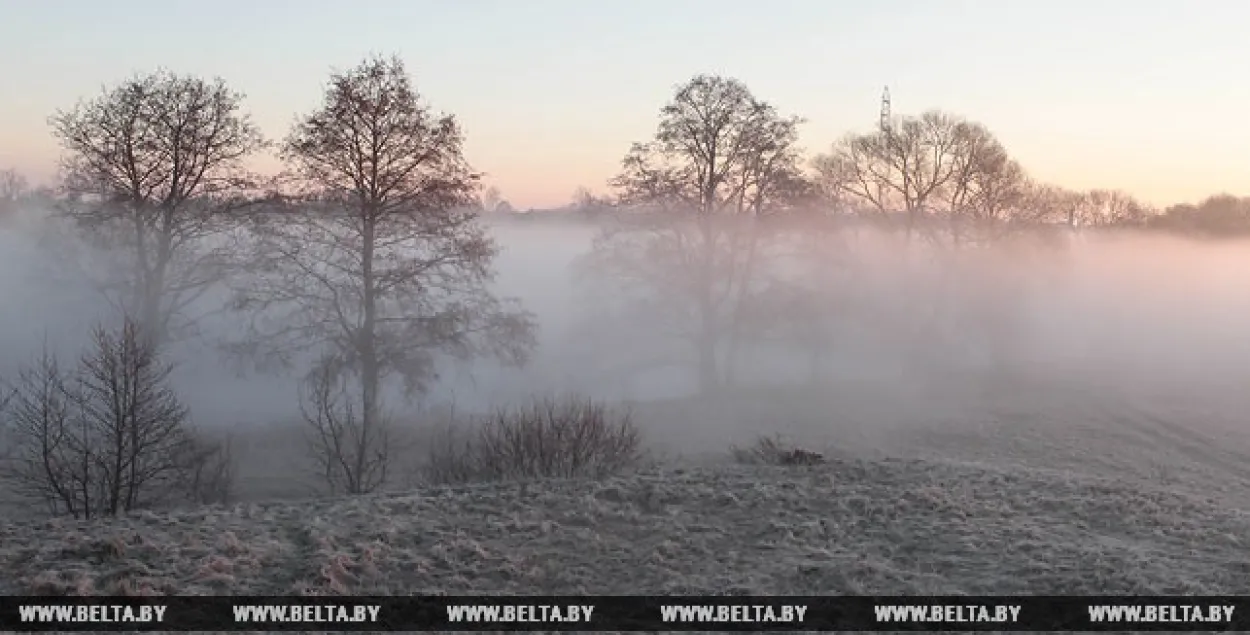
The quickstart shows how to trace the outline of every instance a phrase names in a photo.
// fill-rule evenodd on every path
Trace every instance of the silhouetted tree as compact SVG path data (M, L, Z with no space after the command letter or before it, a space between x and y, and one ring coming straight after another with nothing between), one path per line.
M1169 207L1162 214L1149 218L1147 223L1150 228L1190 235L1209 237L1243 237L1250 233L1250 199L1224 194L1210 197L1197 204L1182 204Z
M583 187L578 187L574 192L570 206L571 210L584 214L595 214L601 212L610 210L612 206L612 201L607 197L599 196L593 193L589 188Z
M949 218L951 237L955 244L993 242L1016 229L1033 227L1038 219L1038 210L1030 205L1033 186L1019 163L1012 159L999 141L984 127L978 124L967 122L957 128L956 149L952 152L953 172L949 185L945 188L944 207Z
M936 110L912 117L903 117L871 133L848 135L815 160L817 179L823 190L857 203L891 231L899 230L907 246L898 253L899 262L912 262L903 291L917 308L895 326L900 338L917 342L916 350L936 351L939 357L947 354L941 343L963 346L950 340L950 333L975 332L994 364L1006 361L1008 343L1023 314L1014 311L1025 271L1001 266L980 268L964 255L969 248L1000 250L1034 234L1058 213L1074 212L1077 201L1036 185L988 129L977 123ZM912 242L918 236L926 239L925 245Z
M19 204L25 200L30 194L30 185L23 175L12 169L0 170L0 218L16 213Z
M221 214L240 204L240 191L250 185L242 162L264 145L261 135L242 109L243 96L218 79L212 81L160 71L130 79L51 118L52 127L64 150L65 187L70 196L66 211L78 222L88 240L121 259L121 279L103 280L124 313L135 317L155 344L165 340L178 325L176 318L187 318L186 309L223 275L223 254L207 240L222 229Z
M590 258L591 270L615 282L625 303L663 312L670 331L690 344L702 392L713 392L729 377L736 347L747 334L742 310L763 283L757 265L761 257L760 230L757 219L786 211L802 180L796 136L800 119L780 116L774 107L756 98L743 83L726 77L699 75L677 89L672 100L661 109L659 125L652 141L635 144L623 160L623 170L611 183L619 191L618 206L626 211L625 224L601 235Z
M96 328L91 349L81 358L77 367L66 371L47 350L35 363L20 372L9 411L8 451L0 464L0 475L20 496L45 504L52 513L88 518L179 502L221 502L229 493L231 473L227 448L204 441L190 426L187 410L167 383L172 367L161 360L136 323L128 320L119 331Z
M848 135L835 145L831 153L816 158L816 165L822 181L837 189L863 201L889 221L900 212L909 238L941 190L955 175L953 154L958 148L957 138L962 121L941 112L929 111L918 117L904 118L888 129L881 129L869 133Z
M1037 220L1026 205L1030 184L1023 170L984 126L938 111L929 111L917 117L903 117L886 129L844 137L829 153L815 158L819 182L825 190L862 203L892 227L900 217L907 238L920 231L932 239L947 233L957 242L993 236L1023 221Z
M22 198L30 192L30 188L29 181L20 173L12 169L0 170L0 199L13 200Z
M480 206L485 213L496 213L500 211L500 208L505 202L500 191L497 187L491 186L486 189L480 198Z
M1070 230L1076 230L1080 225L1081 208L1084 200L1084 194L1053 185L1037 185L1031 191L1028 204L1032 206L1039 220L1051 224L1064 226Z
M235 307L252 313L251 329L235 349L289 365L301 353L315 354L309 381L310 412L335 411L336 420L312 418L315 452L328 455L340 471L329 483L357 493L377 488L386 472L374 464L387 457L381 394L389 380L399 380L410 396L421 392L435 376L440 355L465 359L491 354L509 363L522 364L535 341L535 323L528 313L490 292L496 247L475 211L479 179L462 156L462 131L453 116L438 116L422 103L399 59L371 59L346 72L332 74L322 106L299 120L283 145L283 155L301 189L291 210L257 217L254 232L255 256L247 286L239 288ZM339 394L349 394L352 410L333 409L326 399Z
M1155 214L1154 210L1122 191L1096 189L1082 194L1078 202L1076 220L1077 226L1098 228L1113 227L1142 226Z

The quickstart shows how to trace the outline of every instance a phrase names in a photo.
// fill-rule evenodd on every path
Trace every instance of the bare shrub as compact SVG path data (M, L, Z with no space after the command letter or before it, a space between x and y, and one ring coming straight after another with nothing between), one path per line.
M479 453L476 438L478 430L462 428L453 421L437 424L427 442L427 454L425 462L418 471L418 475L421 480L428 483L445 484L465 483L489 479L480 466Z
M731 446L731 455L737 463L752 465L782 465L787 466L820 464L824 462L824 456L820 453L807 450L802 448L792 447L778 435L768 436L760 435L752 445L745 447Z
M322 364L308 377L300 401L301 413L309 433L308 444L320 477L333 493L362 494L375 491L386 482L390 463L390 424L381 418L366 422L352 402L346 374L335 372L332 366Z
M118 332L97 327L92 346L73 370L65 370L46 349L37 362L19 372L9 415L9 452L0 466L0 475L21 497L44 504L49 512L83 518L114 515L131 510L197 500L192 484L204 482L198 476L222 459L219 449L197 438L189 422L188 411L167 384L172 367L161 362L136 323L127 321Z
M532 478L604 477L638 465L642 458L641 435L628 410L617 411L590 399L571 397L563 399L548 398L535 400L527 406L499 410L462 433L450 425L431 444L429 461L422 472L428 482L455 483Z

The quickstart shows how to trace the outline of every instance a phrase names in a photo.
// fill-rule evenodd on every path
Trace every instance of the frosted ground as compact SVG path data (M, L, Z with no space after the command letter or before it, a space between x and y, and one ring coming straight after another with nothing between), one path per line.
M803 469L723 467L649 472L603 482L569 482L428 489L412 493L301 504L252 504L165 514L142 514L105 523L48 522L7 524L0 531L8 593L310 594L469 593L793 593L798 594L1063 593L1185 594L1250 592L1249 525L1244 513L1203 497L1040 472L898 460L837 462Z
M198 422L237 432L241 504L137 516L106 521L10 520L0 526L0 593L382 593L397 592L704 593L1250 593L1250 442L1245 419L1250 371L1245 265L1228 249L1170 246L1127 251L1109 245L1076 253L1055 273L1014 340L1016 363L1005 370L951 363L951 348L916 356L913 344L861 333L844 341L845 364L818 389L763 385L711 403L684 398L671 377L618 383L561 361L578 346L566 333L578 306L556 281L586 238L565 233L556 242L522 241L504 254L501 279L535 308L548 334L536 363L523 372L449 373L439 392L466 409L513 400L538 390L573 390L632 405L659 465L609 481L513 483L446 488L408 484L394 492L356 499L326 499L303 487L298 455L292 429L276 422L289 415L294 393L288 380L215 374L211 356L187 355L179 380ZM40 344L30 324L73 334L91 318L64 285L27 286L26 268L4 268L0 337L4 365L26 358ZM734 465L726 459L730 444L748 444L757 434L777 434L830 455L828 465L797 468ZM760 358L760 375L775 376L794 364ZM15 254L31 246L11 239L0 253ZM68 335L51 342L68 350L78 345ZM597 358L614 359L619 350L591 349Z

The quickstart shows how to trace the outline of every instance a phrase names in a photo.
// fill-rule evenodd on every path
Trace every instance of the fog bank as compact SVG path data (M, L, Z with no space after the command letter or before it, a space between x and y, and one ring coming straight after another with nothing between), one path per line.
M1250 309L1250 251L1244 243L1190 241L1158 236L1094 235L941 256L911 252L897 240L858 231L831 238L825 251L835 254L815 287L836 311L830 324L831 342L817 402L771 401L754 413L740 405L666 423L673 439L715 437L720 427L769 426L804 419L804 427L849 426L863 439L885 438L874 431L926 428L986 416L1006 399L1041 416L1079 393L1087 403L1156 405L1198 414L1194 424L1232 428L1248 403L1244 387L1250 383L1250 339L1244 332ZM499 294L518 297L540 322L540 344L526 369L506 369L489 362L449 366L423 402L472 411L518 402L534 394L578 392L607 399L643 402L693 395L698 385L688 368L669 366L627 373L613 364L644 349L683 352L685 345L637 310L618 323L577 280L575 262L590 249L598 228L586 221L495 222L491 228L503 248L497 262ZM35 213L0 227L0 369L8 377L44 345L70 356L85 343L89 326L110 313L101 295L64 265L66 257ZM252 425L289 419L297 413L294 377L236 373L218 356L213 331L231 327L230 316L207 320L205 334L174 346L177 386L201 425ZM801 347L765 343L751 346L737 366L739 393L762 388L811 387L810 359Z

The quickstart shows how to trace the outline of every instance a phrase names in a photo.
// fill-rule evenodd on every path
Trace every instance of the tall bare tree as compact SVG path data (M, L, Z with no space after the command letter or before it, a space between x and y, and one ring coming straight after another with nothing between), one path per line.
M401 384L409 396L421 393L435 377L440 357L470 358L489 354L509 363L523 363L535 341L535 324L530 314L490 290L497 247L476 213L479 178L462 157L462 131L453 116L433 113L419 98L400 60L374 58L331 76L322 106L299 120L283 144L283 154L300 189L289 210L258 217L254 230L255 262L246 287L239 288L235 307L252 313L251 329L239 348L287 365L298 361L300 352L312 354L309 396L340 394L328 388L352 380L351 411L339 411L331 424L312 416L316 453L335 453L336 464L351 472L335 479L357 493L378 487L383 472L370 463L386 459L381 393L391 380ZM311 412L324 412L326 403L312 404ZM345 431L324 430L324 425L345 426Z
M241 194L250 184L243 166L245 159L265 145L259 132L242 108L243 95L230 89L222 79L206 80L162 70L130 79L51 117L51 125L63 148L64 185L71 201L66 210L84 231L86 238L120 261L120 276L101 280L120 309L137 320L155 344L191 322L187 311L223 274L223 255L210 239L222 229L222 214L240 204Z
M757 219L786 210L801 182L797 133L801 119L781 116L773 106L756 98L742 82L726 77L701 75L678 87L671 101L662 108L654 139L634 145L623 160L622 171L611 183L619 192L619 206L634 210L626 227L617 227L601 236L590 258L591 267L617 283L634 308L649 306L663 314L660 319L691 346L701 391L712 392L727 379L735 347L745 334L742 306L751 300L760 284L758 262L761 257Z

